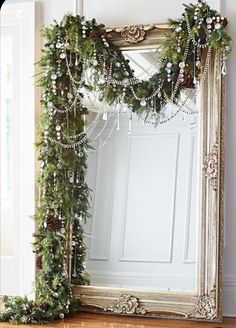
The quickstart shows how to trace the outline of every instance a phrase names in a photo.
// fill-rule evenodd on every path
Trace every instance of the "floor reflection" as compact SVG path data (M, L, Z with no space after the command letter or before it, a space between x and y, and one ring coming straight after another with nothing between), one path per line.
M53 328L57 327L62 328L103 328L149 328L153 327L158 328L224 328L236 328L236 318L225 318L223 323L209 323L188 321L174 320L155 319L145 318L133 318L125 316L101 315L89 314L81 313L71 318L56 322L45 325L17 325L17 328L27 328L32 327L32 328L45 326L48 328ZM16 328L16 325L5 323L0 323L0 328Z

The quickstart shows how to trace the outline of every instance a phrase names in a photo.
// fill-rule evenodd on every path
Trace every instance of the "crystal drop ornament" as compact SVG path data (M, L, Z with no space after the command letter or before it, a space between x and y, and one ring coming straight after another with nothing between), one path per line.
M224 77L227 73L227 69L225 61L224 61L222 65L222 69L221 72Z
M107 119L107 111L104 111L102 118L102 119L106 121Z
M145 99L142 99L140 103L141 106L144 107L145 107L147 103Z

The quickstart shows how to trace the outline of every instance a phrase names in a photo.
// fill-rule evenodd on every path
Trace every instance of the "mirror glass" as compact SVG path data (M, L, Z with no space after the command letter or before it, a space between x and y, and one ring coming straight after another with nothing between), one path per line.
M199 134L196 95L190 95L187 90L182 96L183 100L188 96L188 102L179 112L174 104L167 105L165 111L167 115L160 117L160 122L157 126L144 118L138 118L135 114L131 116L127 108L121 108L119 116L112 114L98 123L93 132L93 149L89 151L87 182L92 191L91 196L91 218L84 227L85 231L87 248L87 267L91 280L91 285L98 286L122 287L146 290L181 291L195 291L197 287L197 250L198 212L199 202L198 198L199 186ZM135 73L139 79L147 79L158 71L158 50L128 51L124 53Z

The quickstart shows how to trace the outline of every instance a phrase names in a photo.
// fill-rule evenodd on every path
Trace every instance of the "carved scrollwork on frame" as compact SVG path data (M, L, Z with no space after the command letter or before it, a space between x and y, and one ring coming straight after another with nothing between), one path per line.
M145 31L143 25L138 25L136 26L127 26L121 31L121 35L124 40L129 43L137 43L144 40L146 32Z
M144 40L146 35L146 31L148 31L154 28L154 26L152 25L134 25L130 26L119 27L112 29L108 29L107 32L116 32L121 34L121 36L126 43L131 44L136 44Z
M215 192L217 190L218 182L218 143L216 142L212 147L211 152L205 157L204 162L203 169L204 167L206 177L209 179L211 187L212 187Z
M216 298L216 290L215 286L214 286L209 295L206 295L199 297L196 303L196 308L194 312L189 314L188 317L191 318L200 319L213 320L217 317Z
M133 296L124 294L125 295L121 295L118 299L114 301L112 305L104 308L104 311L110 311L117 314L142 314L142 315L146 314L146 310L140 306L138 298L137 298Z

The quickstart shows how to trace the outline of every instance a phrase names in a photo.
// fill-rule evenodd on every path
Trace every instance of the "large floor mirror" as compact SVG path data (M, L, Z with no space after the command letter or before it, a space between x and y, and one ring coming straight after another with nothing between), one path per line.
M92 191L91 196L91 219L84 226L87 250L87 267L90 277L90 286L74 286L74 290L84 304L83 309L89 311L136 315L173 317L216 321L221 319L222 277L223 188L223 153L224 101L223 83L220 71L220 58L206 50L205 62L201 64L204 79L197 90L186 90L181 96L183 106L168 105L160 115L158 123L150 118L133 116L125 107L119 109L119 116L115 115L117 108L109 108L109 113L94 130L96 137L93 142L93 148L88 151L88 165L87 182ZM151 26L107 29L107 36L120 47L134 71L137 78L145 80L158 70L158 48L165 39L166 25L153 25ZM134 38L135 33L144 35L140 41ZM204 67L209 66L208 76L204 75ZM84 102L89 101L85 96Z
M92 190L91 217L86 226L88 256L87 263L92 285L100 286L154 289L170 291L196 290L197 286L197 244L199 191L199 148L198 115L195 101L196 91L186 108L167 122L163 116L158 126L134 115L130 123L130 113L124 108L120 113L118 129L115 115L111 114L108 122L104 121L98 126L96 133L101 132L101 124L105 125L103 132L93 145L94 149L89 152L88 169L88 184ZM147 65L152 66L155 60L152 50L132 51L126 54L134 68L137 76L145 76L145 72L151 73ZM170 116L177 110L169 107L165 113Z

